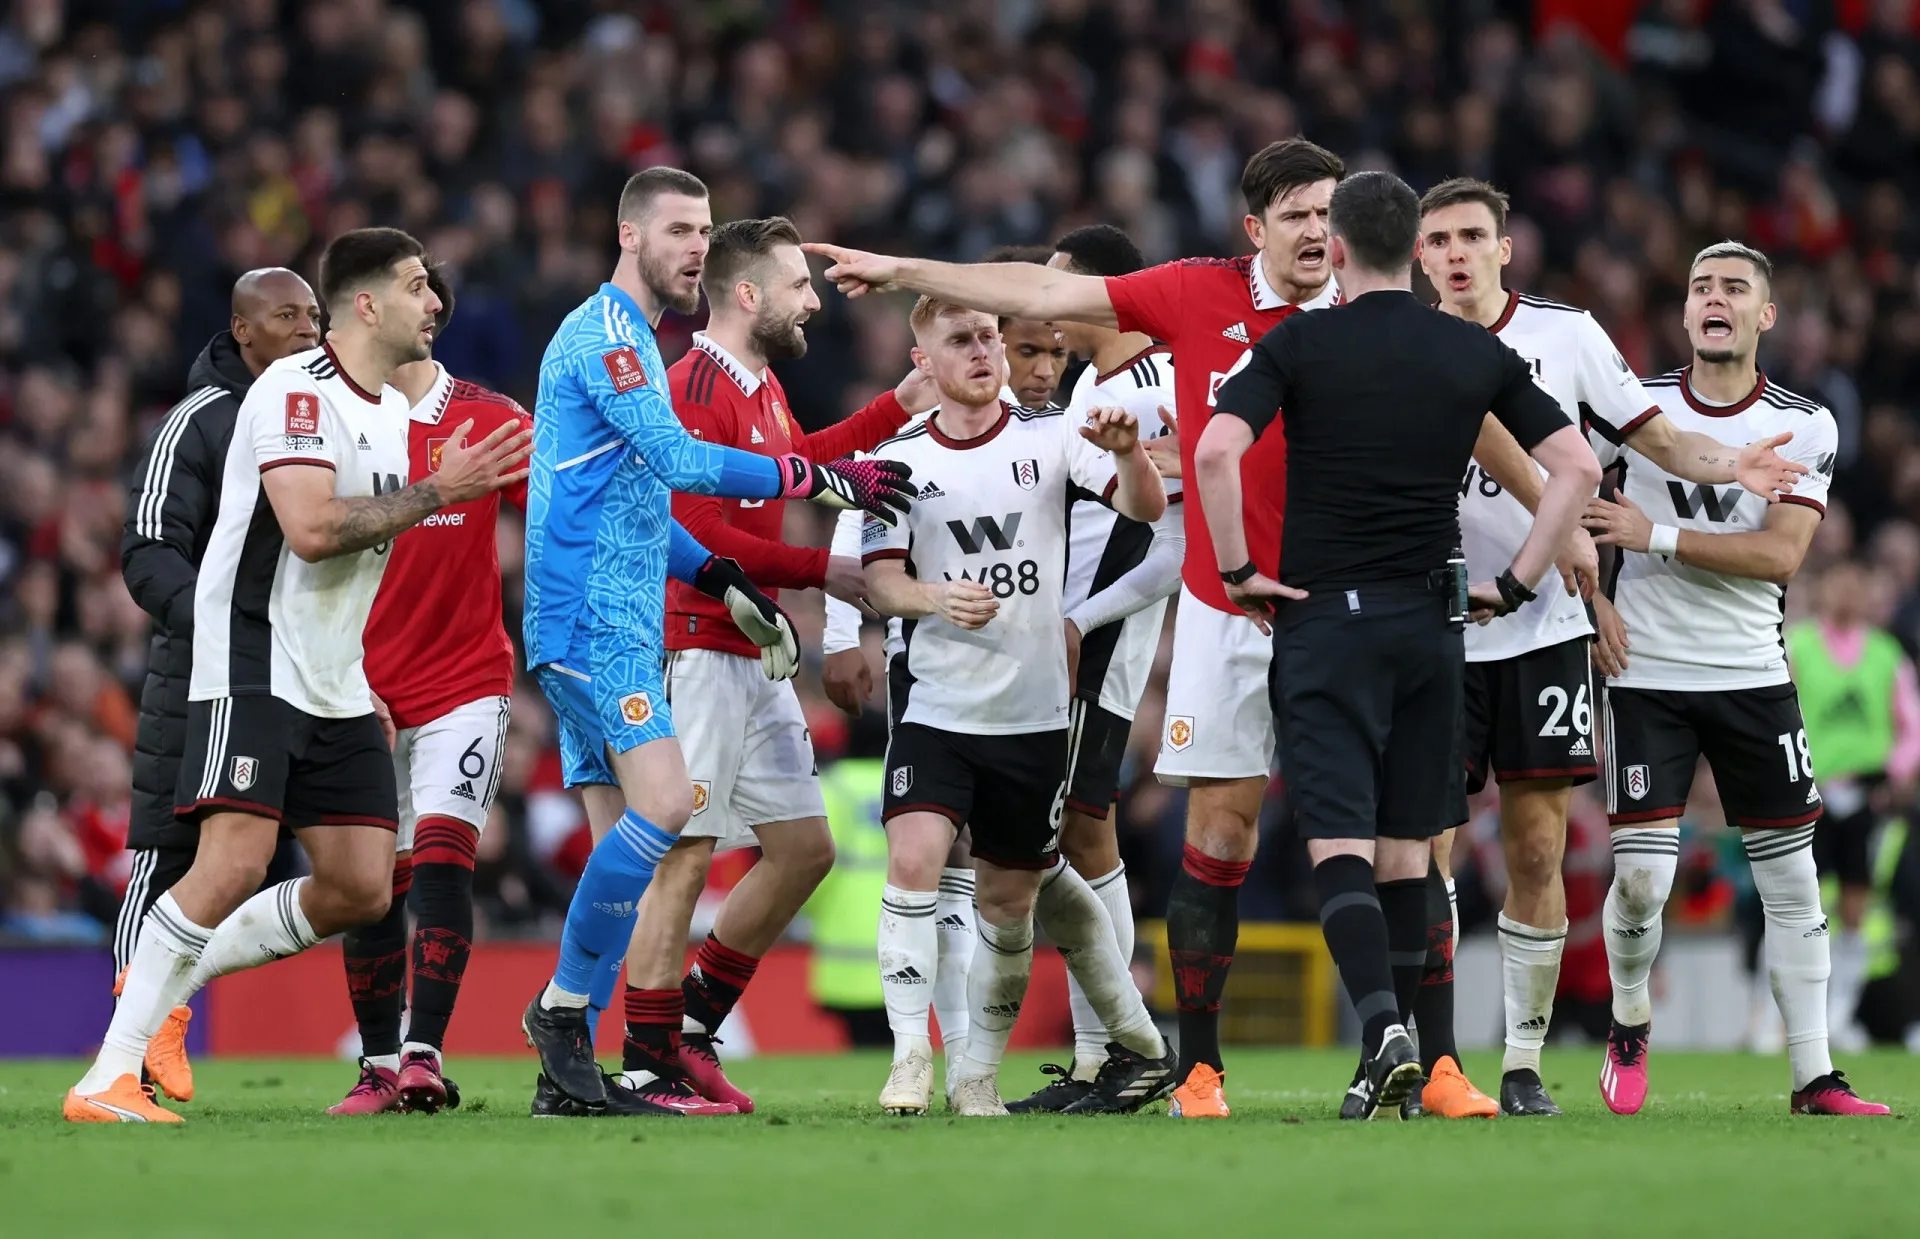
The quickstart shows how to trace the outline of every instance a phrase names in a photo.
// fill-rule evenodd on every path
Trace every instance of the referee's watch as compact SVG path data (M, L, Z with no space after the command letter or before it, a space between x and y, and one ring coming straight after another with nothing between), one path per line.
M1510 613L1536 598L1536 593L1520 582L1514 575L1510 567L1496 579L1495 584L1505 605L1505 612Z
M1220 577L1227 585L1238 585L1257 575L1257 569L1255 564L1250 560L1239 568L1229 571L1220 571Z

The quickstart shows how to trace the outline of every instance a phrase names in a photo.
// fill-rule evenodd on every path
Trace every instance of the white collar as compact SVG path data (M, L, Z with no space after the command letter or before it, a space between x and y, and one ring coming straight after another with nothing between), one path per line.
M1291 304L1274 289L1267 279L1261 254L1255 252L1250 267L1250 290L1255 309L1262 312L1277 310ZM1339 303L1339 292L1337 278L1330 278L1317 295L1300 305L1301 309L1309 310L1327 307Z
M728 350L714 341L704 332L694 332L691 345L705 352L730 375L745 395L750 397L756 394L762 382L761 377L752 373L743 363Z
M409 420L435 425L440 423L450 402L453 379L446 367L436 361L437 378L418 403L414 404L409 411Z

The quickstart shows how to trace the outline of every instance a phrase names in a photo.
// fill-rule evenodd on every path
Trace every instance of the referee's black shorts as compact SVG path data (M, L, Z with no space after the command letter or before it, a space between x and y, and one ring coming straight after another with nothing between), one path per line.
M1460 724L1464 703L1462 630L1448 619L1445 591L1409 584L1319 591L1306 600L1281 603L1274 624L1275 671L1271 679L1280 752L1297 828L1305 838L1432 838L1452 825L1461 782Z

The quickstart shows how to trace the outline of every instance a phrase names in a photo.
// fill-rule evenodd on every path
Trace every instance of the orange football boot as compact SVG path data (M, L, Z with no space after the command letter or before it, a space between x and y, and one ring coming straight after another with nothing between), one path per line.
M75 1090L68 1090L63 1105L63 1117L70 1122L116 1123L127 1122L183 1123L183 1117L159 1106L142 1087L137 1077L131 1074L122 1074L103 1092L81 1095Z
M149 1042L143 1064L153 1083L170 1098L179 1101L191 1101L193 1094L193 1075L186 1049L186 1032L193 1012L186 1005L173 1008L162 1027Z
M1425 1114L1442 1118L1492 1118L1499 1114L1499 1104L1473 1086L1452 1057L1446 1056L1438 1060L1422 1092L1421 1101Z
M1171 1095L1169 1113L1172 1117L1193 1119L1208 1118L1227 1118L1231 1112L1224 1095L1224 1077L1208 1064L1200 1063L1195 1065L1184 1082Z

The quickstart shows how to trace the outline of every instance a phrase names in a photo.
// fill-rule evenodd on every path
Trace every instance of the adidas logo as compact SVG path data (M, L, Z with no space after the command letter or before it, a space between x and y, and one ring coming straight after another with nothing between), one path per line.
M883 974L883 981L909 985L919 985L928 983L928 978L919 973L915 968L909 965L892 974Z
M755 426L751 428L750 439L750 444L764 444L766 440L758 427Z
M1569 750L1569 756L1580 757L1587 757L1592 755L1592 748L1585 737L1577 737Z
M936 921L936 929L963 931L968 928L966 920L960 914L954 913Z
M1811 805L1819 802L1820 796L1816 785L1810 782L1805 800L1806 804Z
M633 901L624 902L595 902L591 905L595 911L605 914L620 917L629 917L633 915L638 905Z
M359 450L371 450L371 446L363 432L359 437L357 446Z
M985 1014L1010 1020L1017 1019L1022 1004L1016 1001L1008 1003L987 1005L980 1009Z
M1249 334L1243 322L1237 322L1222 331L1222 336L1237 343L1245 344L1250 343Z
M1550 1025L1550 1016L1543 1015L1522 1021L1515 1025L1516 1031L1545 1031Z
M924 502L933 499L946 497L945 492L934 483L930 481L921 490L917 496L918 501Z
M453 788L451 792L452 795L472 801L477 800L471 781L464 781L459 785Z
M1634 927L1609 931L1618 937L1628 940L1638 940L1644 937L1650 930L1652 926Z

